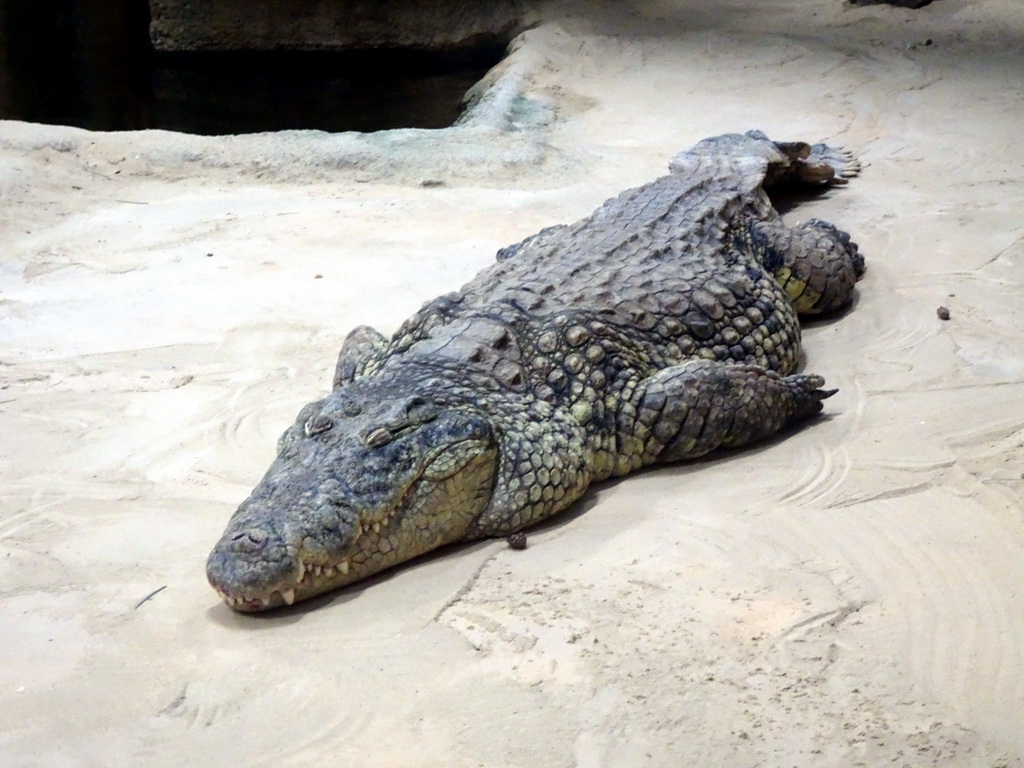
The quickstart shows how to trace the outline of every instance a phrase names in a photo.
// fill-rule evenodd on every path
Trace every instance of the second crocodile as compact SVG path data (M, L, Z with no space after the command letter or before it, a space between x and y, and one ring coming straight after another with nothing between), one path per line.
M330 396L305 406L279 441L277 457L256 489L239 507L207 561L208 580L230 607L242 611L261 610L322 594L449 543L516 533L567 508L594 482L648 465L697 457L717 448L744 446L818 412L831 393L818 375L795 374L800 354L799 315L833 311L848 303L865 263L847 234L820 220L787 227L773 206L767 191L787 184L822 188L844 182L860 168L848 153L823 145L774 142L758 131L708 138L672 160L669 174L610 200L576 224L551 227L498 253L497 261L461 289L427 303L389 339L365 325L352 331L342 347Z

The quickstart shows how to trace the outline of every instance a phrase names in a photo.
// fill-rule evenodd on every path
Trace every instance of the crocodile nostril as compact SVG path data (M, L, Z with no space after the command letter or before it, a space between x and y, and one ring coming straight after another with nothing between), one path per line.
M257 531L243 531L233 535L231 539L232 543L242 550L254 551L262 546L268 538L264 533Z

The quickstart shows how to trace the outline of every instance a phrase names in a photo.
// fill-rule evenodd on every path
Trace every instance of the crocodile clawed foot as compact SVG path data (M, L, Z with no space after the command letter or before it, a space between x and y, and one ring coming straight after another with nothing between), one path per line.
M820 143L811 146L810 154L799 162L797 170L797 176L802 182L813 183L846 184L850 178L860 175L861 164L851 152L841 147L835 147Z
M785 377L784 381L793 399L794 406L791 421L796 421L804 419L819 413L823 407L823 401L838 393L838 388L823 389L825 381L821 376L810 374L796 374Z

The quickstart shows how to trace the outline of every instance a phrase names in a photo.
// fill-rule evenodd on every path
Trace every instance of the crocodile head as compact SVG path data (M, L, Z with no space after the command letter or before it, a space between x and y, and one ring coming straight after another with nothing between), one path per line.
M355 581L450 542L459 540L490 499L498 456L497 441L489 420L478 410L422 395L369 393L355 383L305 407L279 440L277 457L253 493L240 505L207 560L207 578L229 606L239 611L257 611L308 598Z

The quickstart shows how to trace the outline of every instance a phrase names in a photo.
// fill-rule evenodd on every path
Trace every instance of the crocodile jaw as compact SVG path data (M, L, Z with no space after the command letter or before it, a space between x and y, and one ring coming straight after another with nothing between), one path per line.
M340 512L320 499L321 506L301 510L276 509L254 502L255 510L243 503L207 561L207 574L211 585L229 607L241 612L255 612L286 605L353 583L445 544L458 541L490 500L497 460L497 445L482 440L465 440L445 447L445 462L430 461L394 506L372 510ZM342 537L347 545L335 555L322 545L323 540Z

